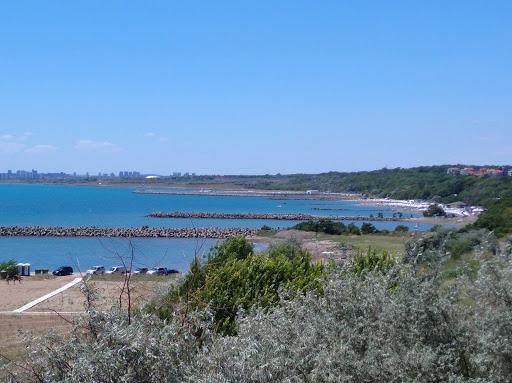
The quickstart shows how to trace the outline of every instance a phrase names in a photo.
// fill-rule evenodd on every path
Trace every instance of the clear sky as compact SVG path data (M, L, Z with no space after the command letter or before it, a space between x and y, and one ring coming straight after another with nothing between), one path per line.
M0 171L19 168L46 171L94 172L129 170L167 174L173 171L189 171L204 174L238 174L343 171L449 163L512 164L512 1L377 1L304 1L298 0L262 1L26 1L2 1L0 7Z

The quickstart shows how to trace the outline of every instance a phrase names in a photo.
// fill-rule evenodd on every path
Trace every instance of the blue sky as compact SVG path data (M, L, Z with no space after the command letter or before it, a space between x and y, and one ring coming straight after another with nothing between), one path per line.
M506 1L216 1L3 1L0 7L0 169L31 169L88 172L130 170L168 174L173 171L189 171L205 174L238 174L343 171L448 163L512 164L512 2Z

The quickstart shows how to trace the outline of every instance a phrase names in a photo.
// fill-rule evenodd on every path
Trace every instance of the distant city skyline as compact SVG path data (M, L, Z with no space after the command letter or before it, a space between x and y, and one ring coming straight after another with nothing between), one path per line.
M121 169L136 169L144 173L168 174L169 169L187 169L198 174L239 174L314 173L330 171L351 171L439 164L499 165L512 162L512 22L512 2L467 0L418 2L338 1L307 2L287 0L249 2L226 1L193 3L169 1L97 2L79 0L70 2L4 2L0 6L0 170L37 168L44 172L115 172Z
M4 172L0 172L0 180L16 180L31 179L35 180L40 179L71 179L75 178L79 179L86 178L139 178L147 176L154 177L154 176L172 178L191 177L195 177L197 173L191 172L170 172L166 174L158 174L153 172L143 173L134 170L128 171L125 170L114 173L115 172L84 172L86 173L57 171L47 172L41 172L35 169L28 170L20 169L13 170L9 169Z
M149 172L142 172L134 170L124 170L116 172L101 172L89 171L82 173L74 171L72 172L57 171L44 172L34 169L29 170L21 169L9 169L6 171L0 171L0 180L37 179L70 179L75 178L79 179L88 178L142 178L148 176L152 177L156 176L164 178L180 178L210 176L230 176L245 175L247 174L232 174L210 173L198 174L194 172L168 171L167 173ZM507 176L512 176L512 165L501 164L493 165L453 164L441 164L437 165L447 167L447 174L455 175L486 176L493 176L500 175ZM246 175L262 176L288 175L294 173L279 173L253 174L248 174ZM476 165L477 169L471 167ZM381 169L371 169L376 171Z

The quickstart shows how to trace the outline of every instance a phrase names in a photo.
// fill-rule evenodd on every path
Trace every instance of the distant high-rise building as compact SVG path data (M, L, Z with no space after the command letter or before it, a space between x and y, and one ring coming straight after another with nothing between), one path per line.
M140 172L136 171L120 171L119 174L119 178L140 178L141 175Z

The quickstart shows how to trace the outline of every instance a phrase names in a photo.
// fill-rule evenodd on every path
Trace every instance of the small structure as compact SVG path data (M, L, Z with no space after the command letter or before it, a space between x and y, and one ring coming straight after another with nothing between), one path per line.
M461 169L457 167L452 167L447 169L447 174L450 175L456 175L461 173Z
M19 263L17 264L18 270L18 275L23 276L30 276L30 267L31 267L30 263Z

